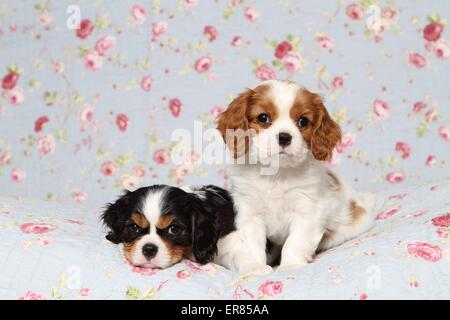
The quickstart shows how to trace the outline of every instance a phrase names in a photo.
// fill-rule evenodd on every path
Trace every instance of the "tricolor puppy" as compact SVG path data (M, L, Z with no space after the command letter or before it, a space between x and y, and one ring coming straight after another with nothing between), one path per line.
M218 187L210 186L183 189L164 185L156 185L148 187L143 187L132 192L127 191L114 203L108 204L101 218L110 231L105 238L116 244L123 243L124 257L133 265L152 268L166 268L180 261L184 256L203 264L212 261L217 254L217 241L234 230L234 219L235 215L232 201L228 192Z
M300 268L309 262L317 250L323 250L342 243L368 229L374 219L369 214L373 201L371 195L356 192L322 162L331 158L335 147L341 140L341 131L338 125L329 115L320 96L309 91L292 82L270 80L240 94L218 118L218 128L228 146L236 158L244 158L251 154L258 154L258 159L253 163L232 164L229 169L232 187L231 191L236 209L236 229L243 244L234 250L232 259L228 259L229 267L237 269L242 273L267 273L273 269L268 265L265 251L267 239L281 249L281 258L280 269ZM279 166L273 174L262 174L262 168L272 162ZM244 138L232 135L235 130L253 133Z

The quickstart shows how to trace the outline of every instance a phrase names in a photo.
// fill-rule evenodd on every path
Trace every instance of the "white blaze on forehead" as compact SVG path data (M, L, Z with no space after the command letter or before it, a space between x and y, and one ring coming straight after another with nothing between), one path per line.
M157 224L159 219L162 214L162 206L164 198L166 192L166 188L156 191L148 192L143 201L142 206L142 212L147 220L148 220L152 229L154 229L156 224Z
M300 88L297 84L285 81L273 80L269 80L262 83L270 86L270 90L268 92L269 97L278 109L279 113L279 117L289 116L289 112L293 105L298 92Z

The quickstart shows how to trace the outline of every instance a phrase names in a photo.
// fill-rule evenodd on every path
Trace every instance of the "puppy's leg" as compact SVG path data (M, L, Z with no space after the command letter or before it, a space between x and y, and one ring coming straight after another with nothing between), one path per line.
M283 270L300 268L306 265L311 259L323 235L323 229L317 220L310 217L308 219L298 216L292 222L289 231L289 235L282 249L281 264L280 262L279 270Z
M214 260L214 262L234 271L244 274L250 274L261 275L270 273L273 271L271 267L264 264L258 264L250 251L250 247L245 242L239 231L234 231L218 241L218 254Z

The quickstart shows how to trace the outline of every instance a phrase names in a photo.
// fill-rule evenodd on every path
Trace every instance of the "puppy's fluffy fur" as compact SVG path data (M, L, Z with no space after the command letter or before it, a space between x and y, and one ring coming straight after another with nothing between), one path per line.
M235 223L237 230L224 239L227 243L217 262L243 273L267 273L272 270L268 263L265 250L267 239L281 249L280 269L300 268L309 262L317 250L323 250L339 244L361 233L369 228L373 220L370 214L373 200L371 195L356 192L335 173L321 162L332 157L334 147L341 141L341 131L337 123L333 121L326 109L320 96L310 92L295 83L275 80L265 82L253 89L248 89L233 100L226 111L219 116L218 129L236 158L244 158L251 154L258 154L258 161L253 164L234 164L229 167L232 189L232 194L237 212ZM275 174L261 174L262 166L275 160L278 167ZM242 141L235 137L229 138L234 130L252 131L256 133L247 137ZM239 143L243 147L238 150Z

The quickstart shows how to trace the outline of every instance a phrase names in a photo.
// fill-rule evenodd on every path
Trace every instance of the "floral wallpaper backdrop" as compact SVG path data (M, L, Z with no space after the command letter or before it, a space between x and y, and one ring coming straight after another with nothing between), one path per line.
M277 78L294 80L325 97L327 107L343 128L344 138L329 164L334 167L358 188L378 190L419 180L427 181L449 176L450 140L450 33L448 25L450 2L417 0L401 1L302 1L284 0L262 1L243 0L111 1L80 1L11 0L0 2L0 194L16 194L97 204L111 200L122 190L155 183L184 184L227 183L224 165L202 165L199 153L193 152L180 165L170 161L170 152L180 146L180 142L170 140L173 129L182 128L194 132L194 121L201 121L205 128L213 128L215 118L236 94L267 79Z

